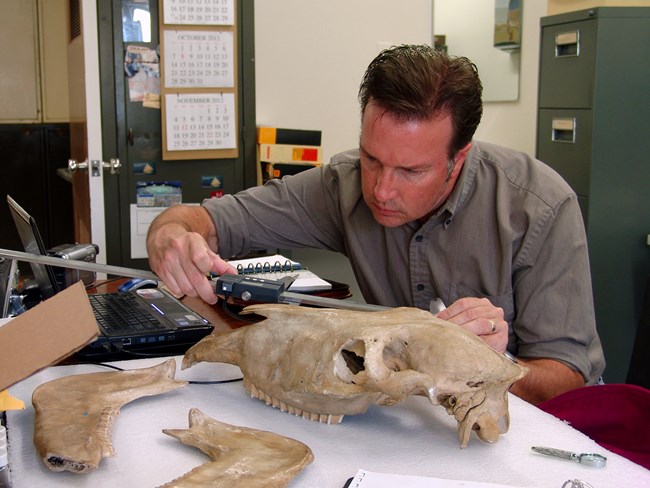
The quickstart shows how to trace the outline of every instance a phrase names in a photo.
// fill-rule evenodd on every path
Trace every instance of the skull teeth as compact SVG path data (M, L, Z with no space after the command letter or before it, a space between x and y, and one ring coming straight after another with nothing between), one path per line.
M343 420L344 415L313 413L287 404L267 394L258 388L244 377L244 386L251 396L252 397L257 398L263 401L268 405L279 409L283 412L286 412L305 419L327 424L338 424Z

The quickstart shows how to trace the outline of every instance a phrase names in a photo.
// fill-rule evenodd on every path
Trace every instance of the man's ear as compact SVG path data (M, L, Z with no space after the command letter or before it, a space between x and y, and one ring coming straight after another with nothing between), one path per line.
M455 180L460 172L462 168L468 153L471 148L471 142L465 146L458 151L454 157L454 164L449 180Z
M460 163L462 165L472 145L471 142L465 146L458 151L454 157L454 163L456 164Z

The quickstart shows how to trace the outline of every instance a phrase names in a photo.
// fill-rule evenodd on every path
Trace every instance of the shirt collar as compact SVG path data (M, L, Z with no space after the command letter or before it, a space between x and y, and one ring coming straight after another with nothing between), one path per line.
M462 206L473 186L477 172L478 166L478 159L476 156L478 150L476 142L472 142L472 146L469 151L453 190L447 199L433 215L431 219L441 219L446 229L451 223L455 214Z

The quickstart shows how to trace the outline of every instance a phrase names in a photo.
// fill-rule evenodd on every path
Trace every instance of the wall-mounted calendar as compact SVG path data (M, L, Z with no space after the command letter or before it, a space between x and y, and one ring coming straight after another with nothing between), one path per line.
M164 160L234 158L238 157L237 132L237 92L236 13L234 0L164 0L159 22L161 35L161 101L163 156Z
M163 13L163 23L168 24L217 25L233 25L235 17L233 4L235 0L164 0Z
M229 32L202 30L166 30L164 34L165 56L164 68L165 82L165 87L234 87L234 43L233 32Z
M183 151L221 149L231 149L236 147L236 134L234 93L198 93L196 94L165 94L165 100L167 111L166 123L167 135L167 151Z

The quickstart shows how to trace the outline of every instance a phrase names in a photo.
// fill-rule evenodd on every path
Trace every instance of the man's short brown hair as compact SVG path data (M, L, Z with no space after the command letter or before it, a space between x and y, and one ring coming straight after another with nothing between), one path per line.
M358 95L361 108L362 118L369 101L376 102L389 113L405 120L431 120L444 111L451 115L454 134L449 149L450 159L471 140L481 119L482 113L482 86L476 66L467 58L451 56L444 51L425 45L401 45L384 50L371 62L364 75Z

